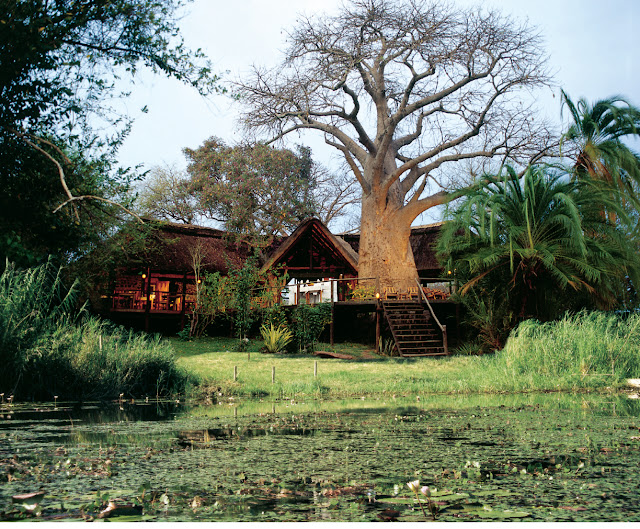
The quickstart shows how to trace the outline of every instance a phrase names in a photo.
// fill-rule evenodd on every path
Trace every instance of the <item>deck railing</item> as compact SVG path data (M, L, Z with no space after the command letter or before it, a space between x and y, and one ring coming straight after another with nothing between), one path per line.
M442 325L436 315L423 289L419 278L416 278L416 282L419 288L418 289L421 296L421 300L426 304L433 318L437 325L440 329L442 333L443 339L443 343L444 351L445 355L448 355L448 347L447 332L446 325Z

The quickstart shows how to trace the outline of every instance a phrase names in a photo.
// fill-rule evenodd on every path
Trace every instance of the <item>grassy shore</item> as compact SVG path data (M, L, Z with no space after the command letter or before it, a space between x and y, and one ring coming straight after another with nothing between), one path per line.
M259 353L260 342L250 342L249 352L233 352L234 340L204 338L194 342L171 341L180 364L201 379L200 389L204 392L245 397L266 396L280 398L308 397L339 398L375 395L407 396L426 394L514 393L540 391L586 391L616 389L624 386L627 378L640 378L640 317L634 317L622 320L609 315L577 315L546 325L529 322L511 337L504 350L491 355L404 359L379 356L365 346L354 344L319 344L318 349L353 355L353 359L320 358L309 355L270 355ZM275 383L271 379L275 367ZM317 377L314 372L317 361Z

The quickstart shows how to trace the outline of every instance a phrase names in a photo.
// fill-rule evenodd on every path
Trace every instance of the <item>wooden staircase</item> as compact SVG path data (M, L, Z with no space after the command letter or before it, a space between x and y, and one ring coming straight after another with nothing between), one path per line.
M403 357L432 356L440 356L447 355L447 350L444 344L443 334L428 310L418 301L410 300L384 300L382 304L385 315L393 336L399 354Z

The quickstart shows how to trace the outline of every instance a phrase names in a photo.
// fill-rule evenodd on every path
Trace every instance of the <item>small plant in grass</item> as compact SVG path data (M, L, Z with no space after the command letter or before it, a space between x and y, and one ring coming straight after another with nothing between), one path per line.
M379 349L380 355L384 356L391 357L399 356L393 339L384 339L381 337L379 341Z
M264 350L268 353L277 353L286 352L286 348L293 338L293 333L283 326L274 327L271 323L269 326L263 325L261 326L260 330L264 343Z

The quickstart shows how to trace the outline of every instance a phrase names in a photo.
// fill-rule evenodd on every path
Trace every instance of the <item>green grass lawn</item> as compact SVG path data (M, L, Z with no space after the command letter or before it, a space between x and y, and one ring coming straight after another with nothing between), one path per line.
M602 391L615 390L626 385L626 378L640 378L640 316L624 319L605 313L585 313L547 324L528 322L511 336L504 350L485 356L454 355L449 357L391 358L378 355L368 346L353 343L335 344L317 344L316 350L348 354L352 359L322 358L308 354L265 354L260 352L262 341L252 340L245 352L234 351L238 341L230 338L206 338L189 342L171 340L180 365L200 380L195 394L221 394L227 396L291 398L299 397L338 398L365 396L411 396L425 394L517 393L543 391Z
M610 388L613 381L604 377L582 377L577 374L568 373L561 377L539 373L536 369L526 372L513 372L499 354L484 356L458 356L410 359L381 357L365 346L358 344L340 344L332 348L326 344L319 344L318 350L329 350L354 355L354 360L322 358L310 355L296 355L288 354L270 355L259 352L260 342L250 342L248 352L232 351L235 340L205 338L191 342L171 341L178 357L178 364L193 373L200 381L197 391L200 396L221 394L225 396L291 398L309 397L318 398L340 398L366 396L407 396L431 394L512 393L539 391L575 391ZM313 373L317 361L317 378ZM275 367L275 384L271 379ZM233 380L237 370L237 380Z
M205 338L190 342L171 340L180 364L200 378L203 387L209 386L209 391L241 396L275 396L283 398L296 396L343 397L370 395L406 395L430 392L450 392L455 386L454 379L466 365L473 364L477 359L469 357L400 359L379 356L368 346L350 343L334 345L318 344L317 351L330 351L354 356L353 360L321 358L312 355L284 354L273 355L260 353L260 341L251 341L247 352L232 351L237 341L217 338ZM234 382L234 370L237 366L237 378ZM275 366L275 384L271 381ZM317 377L313 374L317 363Z

